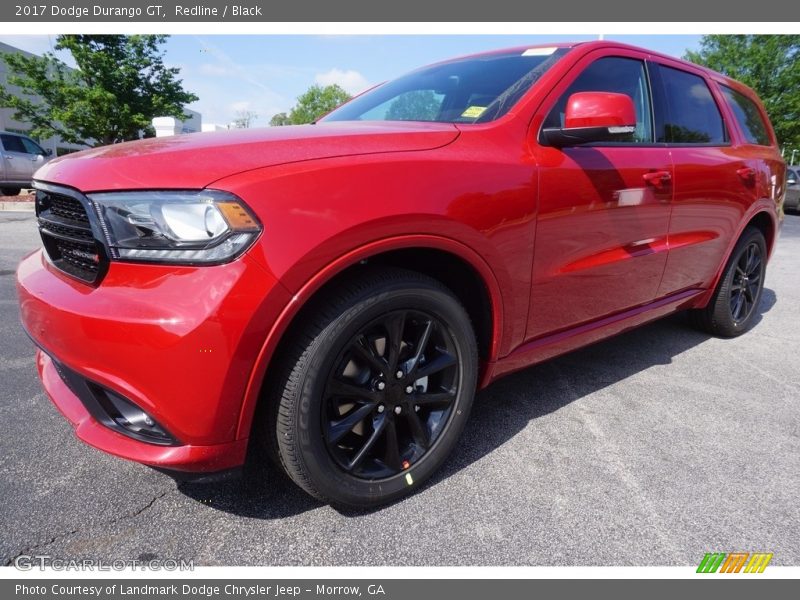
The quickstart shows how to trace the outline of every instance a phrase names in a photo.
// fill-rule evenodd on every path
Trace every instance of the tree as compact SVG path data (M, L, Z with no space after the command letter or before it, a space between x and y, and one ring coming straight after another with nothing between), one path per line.
M686 51L685 59L710 68L740 81L754 89L762 100L782 146L800 148L800 35L706 35L701 39L699 51Z
M349 100L351 96L337 84L327 86L313 85L303 94L297 98L297 104L290 110L289 117L291 124L303 124L312 122Z
M245 129L250 128L255 120L258 116L257 112L246 110L241 110L236 112L236 117L232 123L232 127L236 129Z
M402 94L395 99L389 107L386 114L386 119L391 120L405 120L432 121L436 119L439 113L440 103L436 98L433 91L429 90L417 90Z
M292 125L291 121L289 117L285 112L275 114L269 121L270 126L279 126Z
M69 143L103 145L155 135L150 121L156 116L171 116L182 120L187 118L183 110L185 105L199 98L183 89L178 68L165 66L161 46L168 36L158 35L58 35L55 49L69 50L78 68L73 71L51 53L38 57L28 57L20 53L2 55L9 68L8 83L19 87L24 95L14 95L0 85L0 106L15 109L14 118L32 124L32 135L45 138L56 134Z

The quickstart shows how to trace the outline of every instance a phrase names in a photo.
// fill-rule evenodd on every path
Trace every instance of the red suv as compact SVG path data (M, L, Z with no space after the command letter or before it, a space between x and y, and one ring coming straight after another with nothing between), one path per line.
M787 173L766 114L754 92L733 80L680 60L612 42L582 44L517 48L455 59L424 68L362 94L312 125L178 136L97 148L55 160L38 170L36 208L44 248L26 257L17 270L22 321L38 348L38 369L47 392L86 443L116 455L185 476L211 475L242 466L250 442L264 444L294 482L319 499L340 505L369 506L393 500L420 486L447 458L463 429L475 391L506 374L676 311L689 308L699 326L714 334L734 337L747 329L757 311L767 262L778 234Z

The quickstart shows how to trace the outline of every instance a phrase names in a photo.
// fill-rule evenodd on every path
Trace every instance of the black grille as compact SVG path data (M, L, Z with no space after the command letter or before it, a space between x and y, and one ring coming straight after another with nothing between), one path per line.
M82 203L76 199L66 196L48 193L47 195L50 201L49 207L52 215L65 220L83 224L89 226L89 219Z
M98 282L108 262L102 245L96 240L92 230L90 214L82 201L68 195L40 189L36 193L36 208L40 232L45 250L55 266L66 273L85 282L94 283Z

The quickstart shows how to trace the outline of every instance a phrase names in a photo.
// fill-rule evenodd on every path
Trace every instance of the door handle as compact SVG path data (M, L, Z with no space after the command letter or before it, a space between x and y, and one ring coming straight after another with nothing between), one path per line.
M743 167L736 171L738 176L743 180L747 182L751 181L755 179L756 173L756 169L749 167Z
M10 155L6 154L5 153L4 157L9 160L12 160L14 157Z
M657 188L662 188L663 186L671 181L671 173L668 171L656 171L645 173L643 176L645 183L653 186Z

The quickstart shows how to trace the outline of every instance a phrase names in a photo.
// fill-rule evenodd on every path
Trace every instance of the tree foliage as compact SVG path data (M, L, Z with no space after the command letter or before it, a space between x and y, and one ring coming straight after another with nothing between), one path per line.
M246 129L252 127L254 121L257 119L258 115L256 112L248 110L241 110L236 112L236 116L232 123L232 127L236 129Z
M151 120L158 116L169 116L185 120L184 105L197 100L197 96L183 89L178 68L165 66L161 46L168 36L158 35L59 35L55 49L70 51L78 69L71 70L51 52L39 57L29 57L20 53L2 55L9 68L8 83L21 89L24 95L14 95L0 85L0 106L14 108L14 119L33 124L31 134L41 137L60 136L65 142L102 145L154 135Z
M439 113L440 103L436 98L434 92L430 90L416 90L402 94L395 99L389 107L386 114L386 120L407 120L430 121L436 120Z
M270 126L280 126L291 125L291 121L287 113L283 112L275 114L269 121Z
M345 102L350 100L351 96L337 84L327 86L313 85L303 94L297 98L296 104L289 113L289 120L293 125L311 123Z
M707 35L702 38L699 51L687 51L685 59L710 68L742 82L754 89L763 101L781 145L798 148L800 144L800 35Z

